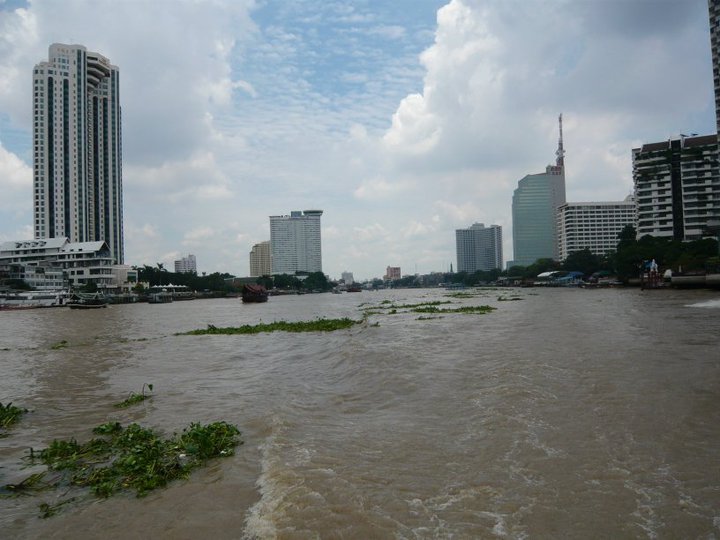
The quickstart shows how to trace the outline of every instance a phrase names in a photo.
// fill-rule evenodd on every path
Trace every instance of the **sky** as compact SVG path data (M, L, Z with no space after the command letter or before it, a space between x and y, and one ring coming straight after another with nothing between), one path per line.
M197 256L198 273L225 272L244 277L249 274L249 252L254 244L269 239L269 215L288 215L292 210L322 209L322 270L333 279L350 270L357 281L383 276L387 266L401 266L403 274L438 272L456 268L455 230L477 223L502 225L504 260L512 260L512 194L523 175L541 172L556 158L559 113L563 114L567 199L572 202L622 200L632 192L631 148L689 133L715 133L715 119L707 0L150 0L0 0L0 241L32 239L32 193L31 90L33 66L47 58L50 43L80 44L109 58L120 70L123 141L123 180L126 265L172 265L174 260L191 253Z

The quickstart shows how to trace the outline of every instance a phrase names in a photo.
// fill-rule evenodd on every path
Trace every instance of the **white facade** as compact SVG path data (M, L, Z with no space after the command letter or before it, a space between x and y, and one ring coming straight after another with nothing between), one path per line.
M718 165L718 142L716 134L706 136L686 137L655 143L650 143L632 150L636 208L637 212L637 238L647 235L673 238L677 240L693 240L703 238L708 222L720 219L720 171Z
M354 282L354 277L352 272L349 272L345 271L347 272L342 272L341 277L342 281L347 285L352 285Z
M184 257L179 260L174 260L174 265L175 273L197 273L196 257L192 254L189 254L188 257Z
M635 226L635 203L631 195L625 201L611 202L589 202L567 203L561 206L558 212L559 250L560 260L565 260L570 253L587 249L596 255L603 255L616 249L619 241L618 234L628 225Z
M270 241L265 241L254 245L249 255L250 273L250 277L258 277L270 275L272 271L271 264L271 254Z
M479 271L488 271L502 268L503 261L502 242L502 227L497 225L491 225L487 227L480 223L475 223L469 228L456 230L456 241L457 271L472 273Z
M302 212L293 210L289 216L270 216L271 248L271 264L272 274L293 274L297 272L322 272L321 233L321 222L322 210L306 210Z
M36 65L33 72L33 91L34 235L36 239L68 237L72 242L106 241L116 264L124 261L124 242L123 233L121 113L119 98L119 71L108 59L79 45L52 44L49 49L49 60Z
M49 239L37 239L29 241L11 241L0 244L0 266L19 264L30 266L49 266L61 268L72 286L81 286L92 283L102 288L112 287L115 280L113 272L113 260L109 248L104 241L84 242L71 242L66 238L53 238Z

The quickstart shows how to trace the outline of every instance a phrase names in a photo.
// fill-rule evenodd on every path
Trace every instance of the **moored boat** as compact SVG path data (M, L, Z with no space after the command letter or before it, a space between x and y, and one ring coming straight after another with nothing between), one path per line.
M108 299L99 293L89 294L91 293L74 293L66 304L71 309L98 309L107 307Z
M261 285L245 284L242 289L242 303L258 303L267 302L269 294L265 287Z

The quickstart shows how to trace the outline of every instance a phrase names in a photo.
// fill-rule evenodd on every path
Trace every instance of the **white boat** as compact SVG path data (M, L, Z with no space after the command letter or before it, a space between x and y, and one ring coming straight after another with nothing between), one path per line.
M24 291L20 292L10 292L0 295L0 309L5 310L13 310L64 306L68 300L69 294L65 291Z

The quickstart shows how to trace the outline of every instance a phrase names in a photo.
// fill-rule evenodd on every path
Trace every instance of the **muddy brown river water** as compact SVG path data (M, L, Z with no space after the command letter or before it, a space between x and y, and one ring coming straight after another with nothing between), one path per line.
M114 306L90 312L52 309L0 313L0 399L32 410L0 443L0 485L20 480L29 472L21 468L29 447L42 448L56 438L90 439L92 427L107 421L134 422L172 434L193 422L229 421L240 428L244 442L233 457L217 460L183 480L139 499L126 493L104 500L84 496L49 519L39 519L38 503L58 501L62 490L0 501L0 538L298 538L720 538L720 293L709 291L663 291L559 289L485 290L473 298L451 298L446 291L430 289L274 297L267 304L245 305L236 299ZM486 315L452 314L424 320L416 313L382 311L352 329L327 333L194 336L174 335L195 328L340 317L362 318L363 309L386 300L401 304L444 300L459 305L490 304L498 309ZM153 399L122 411L112 406L145 383L154 384ZM521 301L500 301L514 293ZM68 347L52 349L62 339Z

